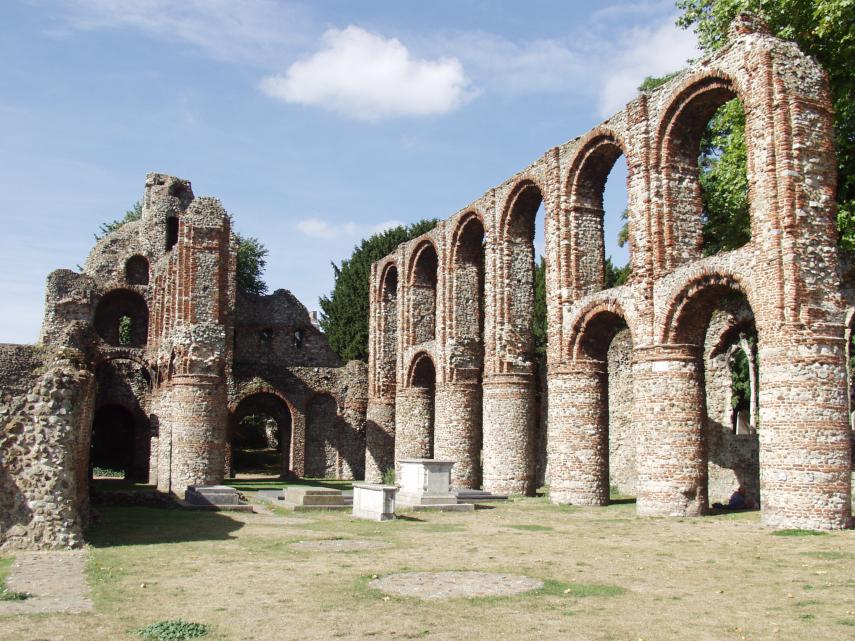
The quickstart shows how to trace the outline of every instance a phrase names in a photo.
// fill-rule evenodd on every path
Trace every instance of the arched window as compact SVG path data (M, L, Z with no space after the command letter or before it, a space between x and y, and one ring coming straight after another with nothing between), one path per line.
M147 285L149 282L149 264L147 259L140 255L134 255L127 260L125 264L125 278L128 283L134 285Z
M128 290L113 290L104 295L97 304L94 317L94 325L97 332L105 342L113 346L140 347L146 345L148 332L148 309L144 298L138 293Z
M435 339L438 257L434 245L430 242L425 242L416 250L410 284L413 344L418 344Z

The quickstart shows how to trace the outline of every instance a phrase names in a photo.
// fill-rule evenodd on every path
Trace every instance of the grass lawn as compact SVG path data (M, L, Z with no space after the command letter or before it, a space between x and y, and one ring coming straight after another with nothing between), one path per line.
M838 532L817 536L778 536L760 526L758 512L748 512L693 519L639 518L630 500L604 508L556 508L542 498L519 499L469 513L415 513L393 522L354 521L347 513L213 513L137 507L105 507L89 532L89 579L96 608L92 613L0 617L0 640L113 641L138 638L131 631L165 620L181 620L209 625L212 641L262 641L346 639L441 639L446 640L545 639L613 641L838 640L855 638L855 531ZM546 580L543 590L512 597L425 601L384 595L369 588L371 578L400 571L467 570L521 573ZM330 538L380 539L391 547L341 552L294 549L294 542Z

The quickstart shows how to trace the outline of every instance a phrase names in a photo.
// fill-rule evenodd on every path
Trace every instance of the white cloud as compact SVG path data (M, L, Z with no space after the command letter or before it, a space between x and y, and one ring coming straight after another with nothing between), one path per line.
M397 38L388 39L354 26L341 30L333 29L326 32L322 38L324 45L321 50L292 64L284 74L265 77L259 86L266 94L286 102L321 107L355 119L374 120L392 116L422 116L448 113L459 107L472 95L468 88L469 81L459 60L452 58L429 60L415 58Z
M696 57L700 54L694 33L676 27L673 16L658 26L631 29L624 34L620 43L611 69L603 69L608 72L600 93L600 111L602 115L607 116L621 109L638 94L637 88L646 76L656 76L679 70L685 66L688 59Z
M216 59L259 62L281 59L283 49L293 45L307 43L304 34L307 19L304 10L294 5L288 5L271 0L247 0L237 3L231 0L95 0L70 0L55 3L67 30L84 31L104 29L135 30L160 39L184 42L196 47Z
M373 234L382 232L395 227L406 224L402 221L393 219L376 224L362 224L353 222L337 223L332 223L316 217L300 220L296 225L297 229L303 234L308 237L328 240L339 239L350 241Z

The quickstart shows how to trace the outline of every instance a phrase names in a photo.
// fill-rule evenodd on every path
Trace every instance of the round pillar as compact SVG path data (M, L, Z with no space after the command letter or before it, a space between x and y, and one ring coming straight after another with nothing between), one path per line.
M532 438L537 412L535 400L533 374L498 374L486 379L483 386L483 486L485 490L496 493L533 494L535 489L532 467Z
M698 347L691 345L662 345L635 349L633 367L634 397L634 420L637 437L638 474L637 511L640 515L663 516L696 516L704 514L707 508L707 462L704 426L706 419L702 364Z
M482 400L481 387L478 382L456 382L445 384L436 391L436 418L434 452L434 459L449 460L455 463L451 473L451 485L455 488L478 489L481 483L481 458Z
M172 442L171 460L172 474L171 491L182 496L188 486L202 486L222 483L225 467L225 441L227 421L227 408L225 388L221 377L213 375L188 374L174 376L171 382L170 402L171 406Z
M608 390L606 364L598 361L582 360L550 370L548 382L548 450L550 499L553 503L598 506L609 504Z
M848 420L847 380L845 358L845 342L840 328L840 336L803 337L799 336L781 337L774 342L762 340L759 351L759 395L760 487L763 524L774 528L841 529L851 526L851 500L852 434Z

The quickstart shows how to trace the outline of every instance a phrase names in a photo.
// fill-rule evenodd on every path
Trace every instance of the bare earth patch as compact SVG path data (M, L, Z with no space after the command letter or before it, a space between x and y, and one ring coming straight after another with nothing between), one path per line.
M477 572L471 571L446 571L444 572L420 572L395 574L370 581L369 587L391 594L422 599L435 599L469 597L486 597L511 596L542 588L544 584L542 580L520 575Z
M320 539L322 540L302 541L292 544L292 548L304 550L331 551L358 551L390 547L390 543L384 541L374 540L348 539Z
M56 613L78 613L92 610L92 603L89 597L89 588L85 579L86 559L86 552L80 551L42 552L17 552L6 583L9 591L30 593L30 598L18 601L0 601L0 615L11 614Z

